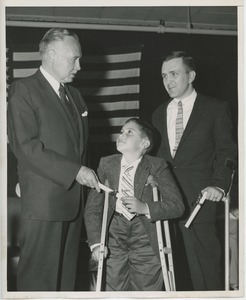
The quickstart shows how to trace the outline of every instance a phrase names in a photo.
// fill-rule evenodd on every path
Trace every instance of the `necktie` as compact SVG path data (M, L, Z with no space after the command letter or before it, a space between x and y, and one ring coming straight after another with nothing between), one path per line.
M130 172L134 167L135 166L130 166L125 169L121 179L120 194L123 196L134 196L133 177L134 176L131 176ZM137 214L131 213L129 212L126 207L122 204L121 211L124 216L129 220L130 220Z
M134 196L133 183L133 179L130 173L130 171L135 167L131 166L129 167L127 167L124 172L122 178L121 187L121 191L123 195L128 196Z
M176 120L175 133L175 145L173 151L173 156L175 156L176 152L182 136L184 130L183 123L183 112L182 101L179 101L178 104L178 111Z
M76 127L78 131L78 122L75 109L74 108L70 100L68 99L65 88L61 83L58 92L60 97L67 110L72 117L73 120L76 126Z

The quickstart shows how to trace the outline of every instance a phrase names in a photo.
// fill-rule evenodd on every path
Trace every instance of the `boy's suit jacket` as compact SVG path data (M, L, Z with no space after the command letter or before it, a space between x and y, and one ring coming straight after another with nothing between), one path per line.
M184 206L182 202L181 196L176 185L164 160L156 157L145 155L140 162L135 173L134 184L134 193L135 197L147 203L149 207L151 219L149 219L144 215L140 215L141 221L142 221L148 235L153 248L159 254L157 241L155 220L163 220L180 217L184 210ZM85 208L85 221L88 237L88 241L90 246L97 243L100 243L100 239L102 222L102 214L104 202L104 197L103 193L98 193L94 190L91 190ZM107 180L110 188L114 190L118 189L122 154L117 154L107 157L101 158L98 169L98 175L99 179L103 184ZM152 189L150 185L146 186L149 175L153 175L155 179L158 183L160 192L162 196L163 201L153 202ZM108 220L107 225L108 226L115 210L116 202L116 198L110 195L109 200Z
M18 161L18 169L21 193L22 205L22 215L24 218L50 221L72 221L77 215L79 210L81 199L81 185L75 181L76 176L82 164L85 164L88 133L87 117L82 115L86 115L87 108L85 103L78 90L68 85L68 94L70 101L74 102L74 105L78 120L79 128L79 137L74 128L71 119L63 107L60 99L51 86L39 70L35 74L29 77L18 80L13 83L9 94L8 111L8 134L10 146Z
M161 138L161 143L157 155L165 159L177 180L180 189L183 194L186 207L186 212L183 216L183 223L187 217L195 206L195 202L200 194L201 190L209 186L216 186L222 189L227 193L230 184L233 165L235 165L237 152L235 144L232 139L232 124L227 103L219 100L198 94L193 109L174 158L171 155L167 132L167 120L166 112L168 103L164 103L153 112L153 124L159 131ZM216 206L213 201L205 201L204 207L199 212L193 222L214 222Z

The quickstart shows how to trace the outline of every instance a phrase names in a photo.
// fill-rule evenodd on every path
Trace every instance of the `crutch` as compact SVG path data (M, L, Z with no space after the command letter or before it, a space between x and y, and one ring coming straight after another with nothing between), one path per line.
M229 246L230 246L229 243L229 195L228 195L223 199L225 206L225 291L229 291L229 270L230 259Z
M163 222L166 242L166 246L164 249L163 240L162 229L160 220L159 219L156 223L157 235L161 264L163 276L165 288L166 291L175 291L175 281L174 276L173 263L171 245L168 222L167 220ZM148 176L152 178L148 180L152 187L153 192L153 196L154 202L160 201L159 200L158 193L158 190L152 176ZM166 259L165 254L169 255L168 256L168 259L169 269L167 269Z
M97 277L96 291L99 292L101 289L102 278L103 268L104 259L105 247L106 232L107 222L108 209L109 197L109 193L114 191L112 190L106 186L105 186L100 183L99 182L99 187L103 190L105 191L105 195L104 206L102 224L101 234L100 245L100 250L98 266Z
M230 213L229 209L230 203L230 194L232 186L235 170L233 170L231 177L231 181L230 186L228 192L226 196L223 200L225 205L225 290L228 291L229 291L229 286L230 276L229 272L230 258L230 247L229 236L230 228L229 230L230 223L229 219L230 217Z

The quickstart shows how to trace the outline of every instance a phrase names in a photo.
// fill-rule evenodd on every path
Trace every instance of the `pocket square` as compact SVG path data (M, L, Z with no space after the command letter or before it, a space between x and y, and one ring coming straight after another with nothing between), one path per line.
M88 116L88 111L83 111L85 112L81 114L83 118L84 117Z

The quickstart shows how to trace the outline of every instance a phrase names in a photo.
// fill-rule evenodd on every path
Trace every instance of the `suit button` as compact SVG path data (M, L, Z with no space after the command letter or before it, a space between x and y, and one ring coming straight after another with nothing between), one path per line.
M173 166L173 169L177 169L177 166Z

